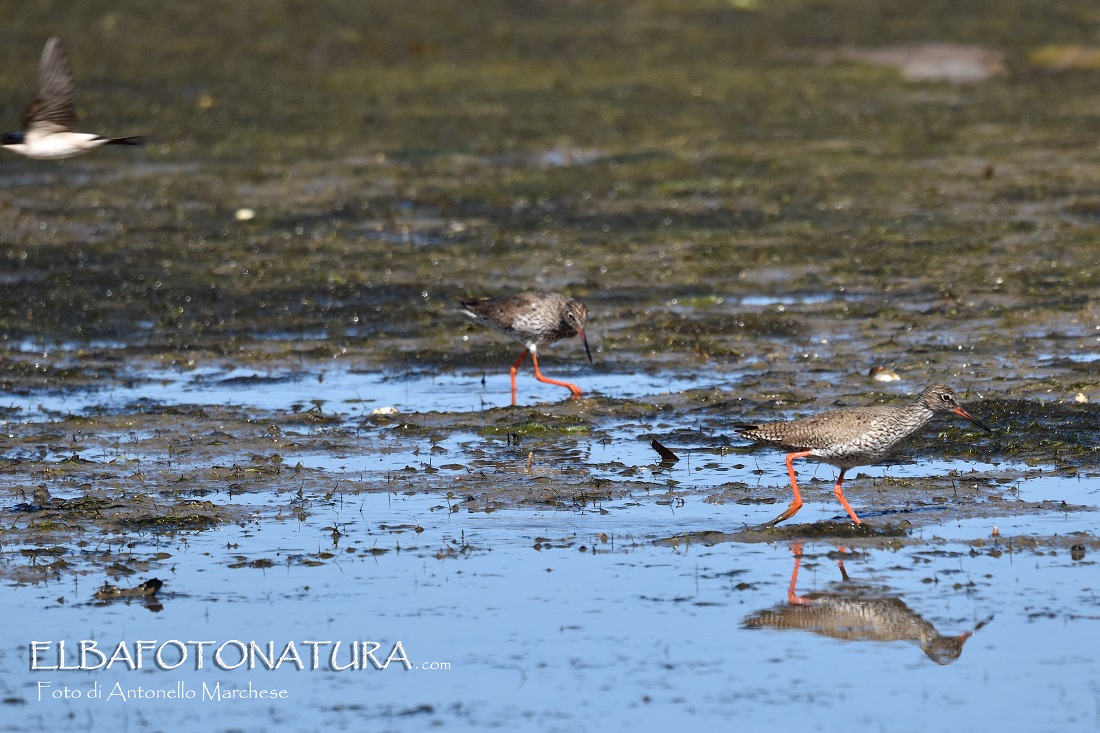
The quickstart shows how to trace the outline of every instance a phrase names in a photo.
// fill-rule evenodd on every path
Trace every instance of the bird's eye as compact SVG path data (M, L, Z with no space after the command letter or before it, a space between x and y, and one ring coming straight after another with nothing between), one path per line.
M947 394L941 394L941 399L946 402L951 402L952 400L951 395Z

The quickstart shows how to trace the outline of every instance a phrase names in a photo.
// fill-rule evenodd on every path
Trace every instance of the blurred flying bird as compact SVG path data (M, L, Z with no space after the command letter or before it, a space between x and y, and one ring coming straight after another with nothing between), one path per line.
M23 131L9 132L0 137L0 145L11 151L32 159L61 159L71 157L103 145L137 145L143 142L142 137L124 137L110 138L88 133L75 132L76 122L75 89L73 76L60 39L55 36L47 40L40 62L36 95L24 111L21 121Z

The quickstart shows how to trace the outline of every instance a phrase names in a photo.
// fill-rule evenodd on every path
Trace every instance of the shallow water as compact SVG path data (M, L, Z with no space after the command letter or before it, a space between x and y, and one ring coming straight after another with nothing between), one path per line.
M4 404L30 416L118 410L142 399L166 405L209 404L242 406L255 409L298 411L316 406L354 416L390 406L400 413L439 412L466 412L510 405L510 381L506 364L496 373L416 373L398 374L350 369L342 365L316 372L292 367L257 368L237 366L214 366L185 369L132 369L120 376L121 382L77 391L70 389L36 391L33 395L8 397ZM591 374L575 367L555 369L551 374L563 379L584 381L587 395L624 399L692 389L732 387L736 377L724 373L689 375L674 372ZM528 371L517 378L518 404L529 405L558 400L566 390L537 382ZM550 369L544 360L544 372Z
M618 721L645 727L684 719L758 729L781 725L831 729L844 722L902 731L924 730L932 718L953 729L1000 730L984 710L992 705L1030 731L1089 729L1095 719L1097 654L1079 641L1096 630L1091 561L1078 562L1061 552L977 552L951 541L896 551L864 550L838 555L828 543L806 545L796 592L859 598L869 610L894 597L945 637L965 634L989 618L951 663L937 665L912 641L843 641L804 629L764 630L743 627L746 617L785 604L794 558L788 545L693 545L676 549L652 544L653 539L715 520L725 509L691 501L674 511L648 500L604 504L602 512L512 510L490 515L450 511L445 497L368 494L333 505L315 521L267 521L154 543L156 549L173 553L172 572L154 610L137 601L98 605L86 601L90 588L70 582L9 591L8 619L1 643L8 658L27 665L25 627L40 641L92 637L111 648L119 640L273 641L280 652L294 640L309 667L307 640L376 641L388 653L399 640L413 667L333 671L323 654L317 670L220 669L207 658L205 668L156 669L79 672L46 671L6 676L4 695L21 697L19 729L156 728L166 716L185 726L216 718L218 730L317 729L427 729L440 724L474 730L500 725L517 730L584 730L614 705ZM203 687L287 689L287 702L202 702ZM36 700L41 682L86 693L96 684L115 699ZM118 694L137 689L175 691L179 682L200 696L194 701L123 700ZM843 583L834 557L842 557L851 581ZM306 566L322 550L334 555ZM247 563L270 559L267 569ZM240 659L231 648L226 665ZM334 544L331 525L342 533Z
M938 726L990 732L1004 727L981 711L991 705L1035 732L1094 726L1098 657L1079 643L1096 623L1091 553L1077 561L1066 547L1028 541L1033 537L1090 536L1100 512L1052 510L919 523L907 534L917 542L887 549L842 541L707 542L699 533L761 523L776 515L775 504L713 503L707 496L733 483L787 500L782 454L672 445L682 461L659 466L644 424L631 420L602 426L600 437L575 436L542 454L560 470L571 466L606 482L636 475L647 486L622 499L595 499L557 508L510 507L489 512L447 492L327 494L319 489L207 495L220 504L245 504L241 522L202 532L144 533L130 537L127 557L161 559L116 582L125 587L154 575L168 581L155 600L95 601L95 575L12 587L0 649L21 671L5 676L3 696L19 701L13 730L158 729L160 720L221 730L348 729L427 730L441 725L466 729L583 730L614 708L616 724L646 727L691 719L705 725L825 728L855 724L902 731ZM416 405L455 398L481 380L463 375L385 379L338 369L317 375L202 369L127 380L127 388L43 397L41 413L123 411L131 403L187 404L204 397L265 410L301 411L288 403L288 386L299 403L341 404L350 423L359 420L346 395L359 389L417 419ZM857 469L849 476L849 495L871 525L923 515L862 510L868 484L948 475L992 485L996 475L1015 499L1096 506L1097 483L1023 464L942 458ZM430 442L398 440L383 451L324 451L294 455L299 466L373 485L410 466L453 475L497 468L510 439L457 430ZM119 643L181 641L165 649L166 666L174 666L182 644L192 655L177 669L163 669L147 658L139 671L117 661L109 671L29 670L29 641L47 641L40 666L55 666L59 639L72 648L91 638L109 653ZM862 639L844 640L822 626L749 629L747 619L769 611L805 610L786 601L797 546L803 554L796 592L821 604L841 599L861 609ZM798 521L842 521L831 491L832 469L804 461L799 470L807 501ZM235 640L273 646L276 660L291 641L307 669L295 670L293 654L275 669L235 667L241 652L231 643L220 666L210 656L216 646ZM924 653L911 629L922 624L949 639L977 630L954 659ZM285 698L244 702L221 699L237 689L285 690ZM638 397L678 382L671 376L634 375ZM321 646L316 670L305 641L344 641L333 668L331 645ZM903 631L876 628L877 614L896 619L900 599ZM347 650L352 642L367 642L381 668ZM199 670L192 641L216 641Z
M1030 731L1086 729L1096 724L1098 656L1080 643L1098 622L1092 577L1098 490L1095 478L1055 465L934 455L851 471L846 492L870 527L905 523L904 540L740 540L725 534L768 521L790 497L782 453L704 440L705 432L732 419L723 412L590 419L584 431L519 438L509 432L453 427L497 414L507 401L508 377L457 373L389 377L348 369L229 368L128 369L113 387L58 390L13 399L8 433L117 414L126 446L81 452L104 470L119 459L159 464L157 429L142 429L144 444L125 427L127 417L166 406L230 404L261 420L319 409L361 440L326 444L327 427L298 429L295 440L317 439L318 446L280 452L303 478L242 492L214 482L202 498L241 511L233 522L206 531L129 532L119 561L129 569L110 580L126 588L155 575L168 582L155 599L95 601L99 571L12 585L0 648L10 667L0 691L16 712L10 730L160 729L162 721L228 731L358 729L585 730L598 721L644 728L692 719L704 725L830 729L854 724L888 730L1001 730L1007 715ZM119 643L179 641L165 651L169 667L189 641L214 641L202 670L191 657L176 670L146 660L141 670L30 670L29 642L48 641L41 666L53 666L61 639L70 649L88 638L110 651ZM710 382L673 373L594 375L576 372L587 387L645 403L701 394L723 397L742 375L730 370ZM791 611L787 590L799 546L803 555L796 593L859 608L860 640L822 624L749 629L748 618ZM541 507L483 497L460 482L473 473L499 477L516 470L529 487L569 475L582 494ZM800 461L799 476L807 503L796 519L811 524L846 520L832 496L833 468ZM236 640L272 646L276 659L292 641L307 669L295 670L293 654L276 669L235 667L240 653L231 643L221 666L208 656L216 646ZM952 638L974 631L956 659L923 651L914 626ZM429 419L442 404L454 412L430 435L401 436L394 426ZM544 419L573 406L569 401L539 405L504 410L508 424L532 409ZM344 641L333 667L325 645L313 670L308 641ZM229 690L276 690L281 700L229 701ZM655 433L682 459L663 466L649 443ZM89 488L53 480L53 497L80 498ZM374 406L397 406L396 422L371 423ZM956 485L999 502L960 503ZM347 649L364 641L384 670ZM900 492L916 501L882 511L883 500ZM416 490L379 492L396 474ZM898 620L903 629L877 627L877 617ZM332 479L358 488L328 491ZM112 427L95 436L110 447ZM1088 547L1080 560L1068 545Z

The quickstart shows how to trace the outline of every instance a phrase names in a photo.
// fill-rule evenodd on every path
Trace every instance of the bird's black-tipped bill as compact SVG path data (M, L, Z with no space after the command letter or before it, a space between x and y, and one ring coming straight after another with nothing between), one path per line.
M578 334L584 346L588 360L591 364L593 362L588 342L587 341L586 335L583 329L578 329Z
M966 419L978 427L988 432L993 432L991 428L973 416L964 409L960 407L952 411L956 414Z

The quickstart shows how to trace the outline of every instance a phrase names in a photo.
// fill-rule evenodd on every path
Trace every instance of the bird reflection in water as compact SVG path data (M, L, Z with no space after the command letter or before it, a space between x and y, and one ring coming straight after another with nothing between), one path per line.
M992 616L980 622L973 630L953 636L942 636L932 624L911 609L887 588L853 582L848 576L841 559L836 560L841 574L841 582L833 585L828 591L801 596L795 592L802 555L801 543L793 545L794 565L788 592L788 602L750 615L743 621L743 628L769 628L779 630L806 630L826 637L848 641L904 641L917 644L934 663L945 665L954 662L961 655L965 642L979 629L992 620Z

